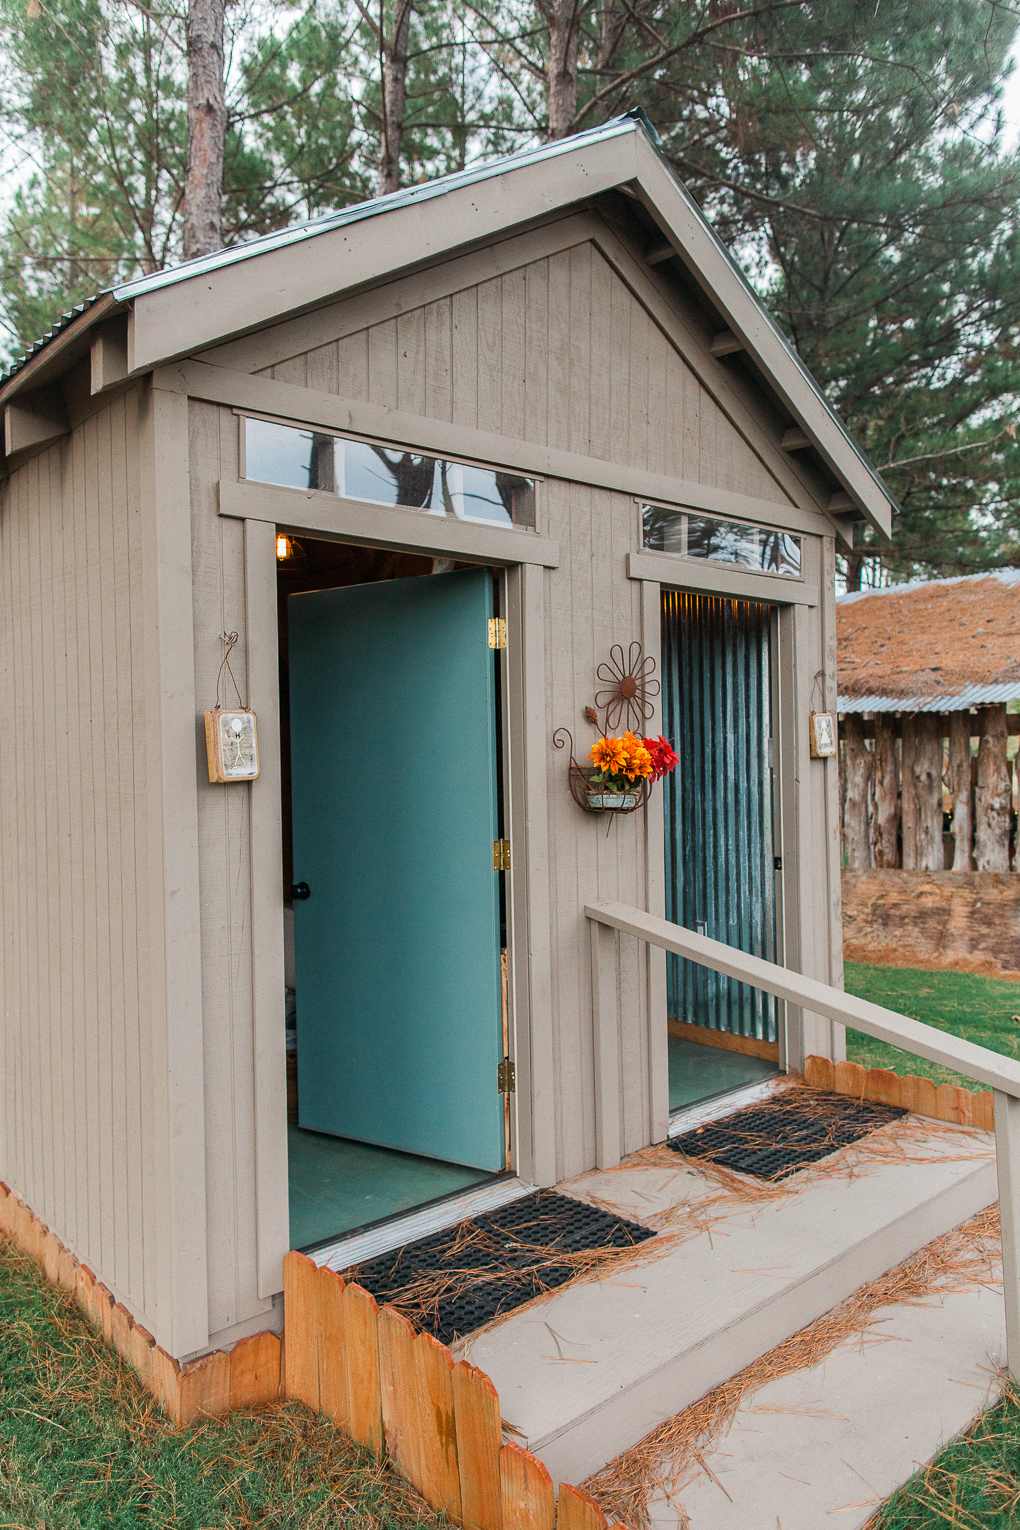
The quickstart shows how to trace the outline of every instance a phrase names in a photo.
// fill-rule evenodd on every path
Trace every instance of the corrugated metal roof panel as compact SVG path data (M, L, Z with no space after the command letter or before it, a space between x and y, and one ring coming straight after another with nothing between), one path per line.
M875 694L862 696L838 696L838 710L842 713L915 713L926 712L941 713L968 710L975 707L998 704L1020 699L1020 681L1006 684L974 685L952 694L906 697Z

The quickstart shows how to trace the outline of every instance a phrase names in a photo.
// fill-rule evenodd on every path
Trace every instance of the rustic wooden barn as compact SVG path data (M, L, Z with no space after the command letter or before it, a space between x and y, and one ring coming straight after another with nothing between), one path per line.
M106 292L63 319L3 380L4 455L0 493L0 848L6 872L0 898L0 1175L172 1357L191 1357L281 1323L282 1259L297 1244L343 1261L665 1138L673 1109L815 1055L840 1057L841 1026L780 1001L756 1011L732 978L688 985L680 957L626 935L612 980L597 936L594 990L586 903L613 897L837 985L841 969L837 762L812 754L810 713L835 712L835 550L858 516L887 531L890 501L634 116L583 135L417 187ZM659 668L639 730L673 735L682 766L633 814L592 813L577 803L554 730L568 727L583 765L598 691L640 693L644 656ZM203 715L220 704L240 720L225 740L227 780L210 780ZM288 1121L286 1067L296 1013L296 1120ZM250 707L257 719L258 777L250 773Z
M914 583L842 596L837 611L844 856L850 870L877 868L956 872L1020 870L1016 830L1018 795L1016 740L1020 729L1020 570L1008 568L990 573Z

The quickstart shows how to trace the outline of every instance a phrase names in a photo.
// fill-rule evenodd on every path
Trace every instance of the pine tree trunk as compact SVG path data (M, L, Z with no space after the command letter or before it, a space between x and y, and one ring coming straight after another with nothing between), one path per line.
M1007 758L1008 736L1005 706L1001 705L981 708L978 715L979 742L975 802L975 862L977 871L1008 871L1011 804L1011 781Z
M413 6L410 0L399 0L392 35L388 40L382 32L382 126L380 159L377 186L380 195L399 190L402 182L402 146L406 115L408 58L408 43ZM385 27L382 16L379 25Z
M224 73L224 0L189 0L187 23L187 75L188 157L184 202L184 255L187 260L221 249L223 242L222 210L226 117Z
M578 0L544 0L540 7L548 28L548 50L546 68L547 138L553 140L567 136L572 131L577 109L578 19Z
M968 872L972 869L973 809L972 784L971 721L969 712L954 712L950 718L949 770L949 785L953 800L952 833L954 846L953 871Z
M897 733L894 718L880 713L875 720L874 764L873 863L876 868L897 868L900 862L899 841L899 779L897 759Z

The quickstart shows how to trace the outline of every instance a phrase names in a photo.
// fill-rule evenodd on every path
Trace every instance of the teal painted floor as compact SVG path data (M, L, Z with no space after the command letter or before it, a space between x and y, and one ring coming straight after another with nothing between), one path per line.
M302 1249L459 1191L491 1177L487 1172L414 1156L303 1130L292 1124L289 1129L290 1246Z
M772 1062L690 1042L670 1035L669 1040L669 1086L670 1108L673 1112L747 1085L759 1082L777 1073L778 1067Z

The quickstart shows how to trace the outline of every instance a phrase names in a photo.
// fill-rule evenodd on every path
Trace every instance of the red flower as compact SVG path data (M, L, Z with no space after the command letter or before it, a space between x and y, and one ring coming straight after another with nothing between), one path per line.
M665 737L660 735L656 738L644 738L643 743L650 753L652 758L652 781L658 781L674 770L678 762L678 756L674 751L670 743Z

